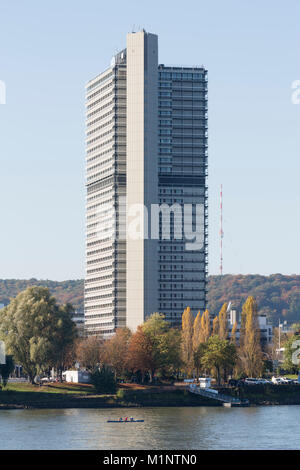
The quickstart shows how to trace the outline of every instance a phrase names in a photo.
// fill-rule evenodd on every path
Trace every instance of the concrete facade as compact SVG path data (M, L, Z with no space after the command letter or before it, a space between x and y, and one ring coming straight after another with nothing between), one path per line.
M165 314L167 319L175 324L180 322L183 309L188 305L196 312L205 307L207 260L207 73L203 67L168 67L158 64L158 36L143 31L127 34L127 47L113 58L110 68L89 82L86 87L86 140L87 184L86 231L87 236L85 297L85 324L87 334L111 335L117 327L127 326L134 331L152 312L159 311ZM195 205L203 205L200 220L204 246L196 250L186 250L186 239L178 240L174 238L174 226L168 240L163 238L161 220L158 225L159 237L151 237L152 231L151 209L154 205L175 203L193 205L191 224L195 229Z
M158 95L157 91L158 45L157 36L141 32L127 35L127 215L132 211L133 217L140 213L141 219L140 234L132 235L127 238L126 295L127 326L134 330L143 322L145 317L158 310L157 287L158 272L157 247L157 240L149 239L150 221L145 212L146 209L150 215L151 205L158 203L157 192L158 177L157 160L157 138L158 120L157 109ZM127 220L131 223L130 215Z

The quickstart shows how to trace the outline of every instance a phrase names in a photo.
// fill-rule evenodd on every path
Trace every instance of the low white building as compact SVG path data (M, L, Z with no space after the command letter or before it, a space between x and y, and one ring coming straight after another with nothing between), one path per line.
M63 377L67 383L91 383L91 374L87 371L73 370L69 370L62 373Z

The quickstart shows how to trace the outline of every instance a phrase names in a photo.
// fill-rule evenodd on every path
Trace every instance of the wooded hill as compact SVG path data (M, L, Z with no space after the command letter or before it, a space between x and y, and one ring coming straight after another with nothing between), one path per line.
M274 325L278 324L279 319L288 321L288 323L300 322L300 275L293 275L289 276L278 274L274 274L269 276L255 275L234 275L210 276L208 284L208 295L207 297L209 310L214 313L218 312L224 302L232 301L235 306L240 310L243 303L249 295L253 296L257 300L259 311L266 314L272 321Z
M272 319L274 325L278 324L278 319L287 320L289 323L300 322L300 275L294 275L288 276L279 274L275 274L270 276L252 275L234 275L210 276L208 283L208 307L212 315L217 314L224 302L232 301L239 310L242 304L249 295L254 296L257 300L260 311L266 313L268 317ZM56 281L32 279L28 280L12 280L0 280L0 303L8 304L11 297L14 297L21 291L32 285L45 286L49 288L51 292L57 299L59 303L71 302L77 310L83 310L83 294L84 284L83 280L71 280L59 282Z
M83 304L84 282L83 280L70 280L59 282L60 281L42 280L38 280L33 278L29 280L10 279L0 280L0 303L4 303L6 305L10 302L10 298L15 297L20 292L30 286L40 286L47 287L59 303L72 303L75 308L79 310L83 310Z

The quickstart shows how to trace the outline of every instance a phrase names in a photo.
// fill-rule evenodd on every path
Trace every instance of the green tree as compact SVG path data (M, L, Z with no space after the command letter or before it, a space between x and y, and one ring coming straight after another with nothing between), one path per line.
M298 352L300 348L300 333L297 333L289 338L285 343L284 346L284 362L283 367L291 373L296 374L300 368L299 364L297 364L297 362L300 358L300 356Z
M27 373L32 383L34 383L34 378L37 373L42 373L51 366L57 364L57 349L59 342L59 337L65 325L64 320L68 307L61 307L57 305L55 298L51 296L48 288L38 287L31 287L20 293L7 307L0 311L0 337L5 342L7 352L13 356L15 361L23 366L23 370Z
M153 341L155 341L159 336L167 331L168 331L170 325L169 324L165 319L165 315L164 315L160 313L153 313L152 315L148 317L144 324L142 326L143 331L150 336Z
M294 334L300 334L300 323L294 323L293 325L292 323L291 329L293 330Z
M97 393L108 394L112 394L116 393L116 381L114 372L107 366L103 365L101 368L97 368L91 375L91 381L94 386Z
M222 371L223 372L231 369L235 366L237 358L235 346L227 340L222 340L216 335L209 338L202 356L201 363L203 368L210 369L214 369L216 376L217 384L220 385Z
M204 354L207 348L207 343L203 343L200 343L197 348L194 352L194 365L196 369L196 370L197 382L199 377L200 372L203 368L203 362L202 362Z
M66 304L56 309L53 317L55 333L53 339L54 353L53 362L62 380L62 372L69 366L71 366L70 362L70 356L72 359L71 349L75 346L75 341L78 335L76 324L72 321L72 315L74 312L74 307L70 304Z
M148 340L143 342L144 346L148 344L148 351L152 358L147 362L152 365L152 369L148 370L150 376L150 380L152 381L155 373L159 371L171 375L177 371L177 373L181 365L181 335L179 331L171 328L170 323L165 320L165 316L163 314L153 313L141 327L143 333L147 336Z
M164 315L159 313L155 313L151 315L141 327L143 331L149 339L151 344L152 358L153 369L150 372L150 379L152 383L154 375L157 370L162 368L166 363L167 358L167 354L162 350L162 339L167 333L169 331L170 325L165 319Z
M182 365L181 350L181 334L179 330L170 327L167 331L160 336L160 340L158 345L159 351L159 368L170 376L170 375L177 374Z

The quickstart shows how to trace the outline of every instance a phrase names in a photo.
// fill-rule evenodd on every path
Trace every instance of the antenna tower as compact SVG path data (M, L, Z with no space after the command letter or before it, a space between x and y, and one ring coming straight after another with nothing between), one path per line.
M223 239L224 235L223 228L223 194L222 185L221 183L220 196L220 274L222 277L223 273Z

